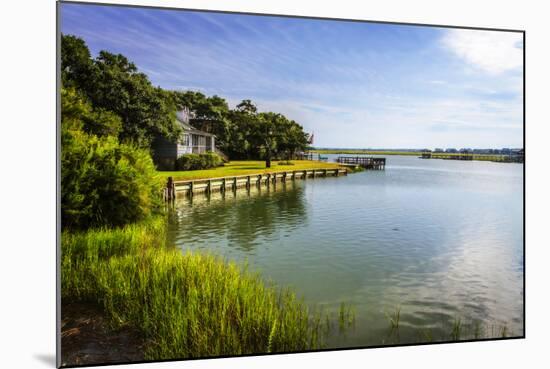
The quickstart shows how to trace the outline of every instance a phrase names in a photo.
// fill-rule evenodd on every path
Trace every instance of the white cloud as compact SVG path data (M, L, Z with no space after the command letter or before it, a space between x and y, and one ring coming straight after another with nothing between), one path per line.
M496 31L460 30L451 30L446 33L442 40L444 46L463 59L470 64L491 74L499 74L504 72L522 67L523 63L523 51L522 45L523 39L521 33Z

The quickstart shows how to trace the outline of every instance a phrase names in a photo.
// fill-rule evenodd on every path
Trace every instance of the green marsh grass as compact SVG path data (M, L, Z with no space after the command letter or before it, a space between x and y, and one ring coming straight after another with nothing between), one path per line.
M462 331L462 320L459 318L455 318L452 324L452 330L450 336L451 340L456 341L460 340L461 339Z
M330 330L328 316L307 306L291 290L279 288L262 280L260 276L242 267L211 255L187 252L165 245L165 220L161 218L118 229L91 230L83 233L62 233L62 303L89 302L101 306L114 328L134 327L142 332L146 345L146 359L185 358L275 352L298 351L321 348ZM340 318L349 322L350 308L344 308Z
M401 308L397 307L393 314L391 314L385 313L386 319L388 320L390 327L391 330L399 329L400 316L401 312Z
M416 327L406 324L406 318L404 324L399 324L403 317L400 306L391 314L385 313L386 319L388 322L388 332L382 343L400 343L401 336L405 337L404 341L411 343L434 342L460 341L465 340L492 339L509 337L510 334L506 325L490 324L484 324L479 320L466 320L459 316L457 316L451 320L442 322L438 324L434 324L429 327Z

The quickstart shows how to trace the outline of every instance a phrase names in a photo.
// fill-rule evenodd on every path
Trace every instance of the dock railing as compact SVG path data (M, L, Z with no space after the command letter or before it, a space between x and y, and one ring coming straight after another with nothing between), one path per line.
M169 201L174 200L179 194L192 196L197 193L224 192L228 190L234 191L238 188L256 186L276 186L277 183L302 179L321 177L337 177L341 175L347 175L347 170L343 168L321 168L317 169L309 169L289 171L283 171L266 173L250 174L234 176L188 180L173 180L173 177L169 177L167 181L167 185L164 191L164 200Z
M366 169L381 170L385 169L386 158L371 157L361 156L339 156L336 161L343 164L350 164L360 166Z

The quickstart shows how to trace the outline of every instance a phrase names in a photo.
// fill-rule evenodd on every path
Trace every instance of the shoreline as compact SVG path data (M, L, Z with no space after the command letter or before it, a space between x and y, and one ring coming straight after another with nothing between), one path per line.
M488 161L506 163L517 163L519 162L510 159L511 155L499 154L478 154L474 153L472 154L462 153L430 152L431 156L430 159L451 160L467 160L462 158L472 157L473 158L468 160L479 161ZM311 150L311 152L319 154L331 154L354 155L377 155L400 156L416 156L422 159L423 151L386 151L364 150L320 150ZM518 163L523 163L522 161Z

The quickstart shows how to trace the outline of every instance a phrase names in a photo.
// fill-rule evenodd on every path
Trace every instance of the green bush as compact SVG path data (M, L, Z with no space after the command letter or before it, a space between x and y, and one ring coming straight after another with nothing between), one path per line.
M132 145L119 143L116 137L109 136L103 137L88 134L83 131L64 127L62 131L61 160L61 212L63 228L75 228L80 229L105 226L118 226L144 219L160 208L162 183L156 172L155 167L148 151L136 148Z
M176 162L176 170L196 170L207 169L221 166L223 165L223 161L221 157L215 153L211 152L208 152L203 154L185 154L179 157Z

